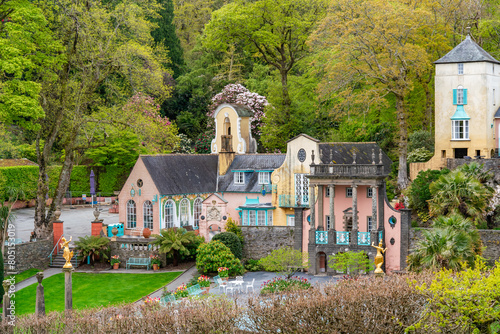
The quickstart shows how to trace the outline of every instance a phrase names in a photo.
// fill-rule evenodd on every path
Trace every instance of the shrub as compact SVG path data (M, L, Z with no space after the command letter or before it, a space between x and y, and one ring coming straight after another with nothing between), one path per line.
M362 271L366 273L374 269L374 265L369 259L365 252L362 251L358 252L353 252L349 252L341 253L329 257L328 266L333 269L348 274L352 276L358 276L360 273Z
M418 148L414 150L410 152L409 152L407 160L408 163L421 162L426 162L431 159L434 154L435 153L431 152L424 148Z
M428 202L431 198L431 194L429 188L430 184L436 180L442 175L448 174L450 172L447 168L442 170L428 170L419 172L418 176L411 184L409 188L405 191L405 195L408 197L409 203L409 207L417 212L419 216L426 214L427 216L429 213L429 207Z
M215 273L219 267L228 267L231 275L239 274L243 272L243 267L240 262L232 253L229 248L219 241L216 240L209 243L200 245L197 252L196 265L198 270L203 274L210 273Z
M217 234L211 239L220 241L230 249L233 254L236 258L241 259L242 257L242 246L240 240L235 233L229 232L225 232Z
M1 249L0 250L0 282L2 282L3 282L4 278L4 266L3 255ZM0 285L0 294L2 297L4 293L4 289L2 284L0 283L1 287Z
M409 135L408 140L408 151L410 152L420 148L422 148L428 151L433 152L434 150L434 140L431 132L429 131L422 130L418 130Z
M242 247L244 243L244 236L243 236L241 227L237 225L235 221L230 217L229 217L226 223L225 228L226 232L231 232L237 235L240 240Z
M300 278L296 276L289 279L279 278L275 278L271 280L267 281L262 284L262 288L259 294L266 294L284 292L288 292L300 290L305 290L311 288L311 283L305 278Z
M298 270L304 268L308 268L307 253L302 253L301 251L293 249L289 247L286 247L271 251L271 254L259 260L259 262L263 269L267 271L278 272L287 276L287 278L291 278Z
M78 257L83 264L85 257L89 256L91 265L95 265L94 264L96 260L108 259L109 249L109 239L105 237L95 236L86 236L78 238L80 239L75 242L76 248L78 252Z
M260 271L263 270L262 266L260 265L259 260L252 259L248 259L245 264L245 269L248 271L252 271L252 272L256 271Z

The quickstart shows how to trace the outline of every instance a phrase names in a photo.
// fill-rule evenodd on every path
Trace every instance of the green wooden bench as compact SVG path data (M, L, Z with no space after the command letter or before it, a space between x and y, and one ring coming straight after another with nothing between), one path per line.
M193 295L198 295L202 293L204 291L200 288L199 284L197 284L187 288L187 291L191 297Z
M169 303L175 303L177 302L175 296L173 295L168 295L166 296L161 298L160 301L160 305L164 307Z
M150 258L129 258L126 263L126 269L129 269L131 265L140 266L146 266L147 270L149 270L151 265L151 261Z

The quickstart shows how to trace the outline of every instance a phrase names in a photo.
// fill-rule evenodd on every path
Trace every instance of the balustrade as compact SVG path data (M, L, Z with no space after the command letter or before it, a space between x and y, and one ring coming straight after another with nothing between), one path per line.
M328 231L316 231L316 244L328 244Z

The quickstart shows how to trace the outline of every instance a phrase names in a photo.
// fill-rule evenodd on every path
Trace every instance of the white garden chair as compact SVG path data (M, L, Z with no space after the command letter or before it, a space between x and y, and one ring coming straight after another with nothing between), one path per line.
M254 291L255 293L254 288L255 278L253 279L251 285L249 282L246 286L246 293L248 293L248 289L251 288L253 293Z

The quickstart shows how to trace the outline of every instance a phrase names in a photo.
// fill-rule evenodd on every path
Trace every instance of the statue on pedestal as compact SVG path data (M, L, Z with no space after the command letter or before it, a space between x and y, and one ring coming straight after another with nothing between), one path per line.
M73 256L73 251L70 251L69 248L69 243L71 242L72 238L71 236L68 241L64 238L66 237L62 237L62 243L60 244L63 249L63 257L66 261L65 266L64 264L63 268L72 268L71 259Z

